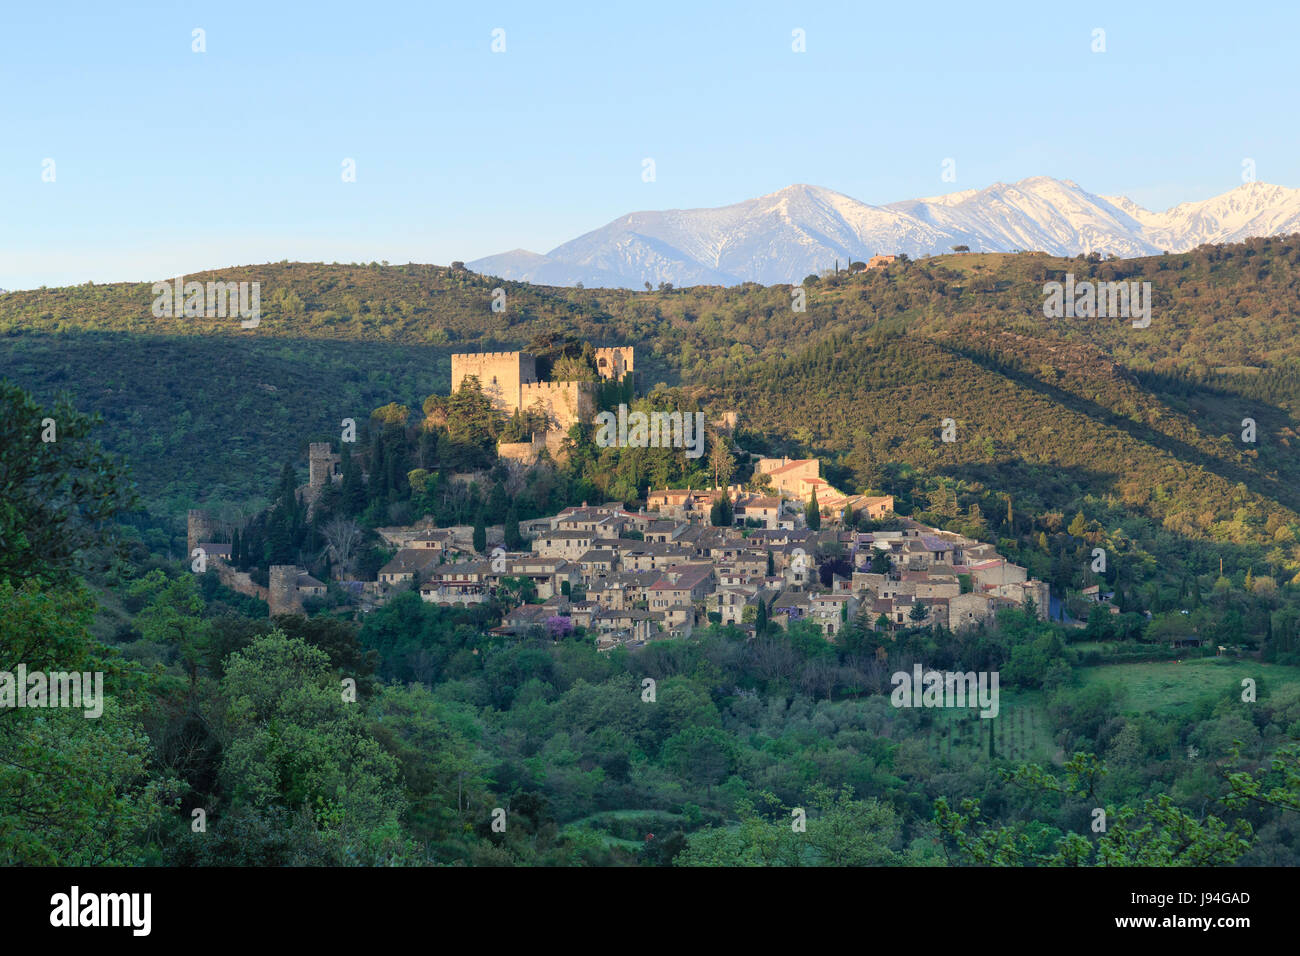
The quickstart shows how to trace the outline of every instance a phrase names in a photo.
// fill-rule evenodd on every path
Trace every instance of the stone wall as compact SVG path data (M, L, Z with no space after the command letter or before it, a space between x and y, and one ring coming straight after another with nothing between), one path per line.
M521 393L522 407L526 410L537 408L545 412L552 423L552 429L566 433L573 424L581 422L591 423L594 418L595 401L593 384L580 382L542 382L522 385Z

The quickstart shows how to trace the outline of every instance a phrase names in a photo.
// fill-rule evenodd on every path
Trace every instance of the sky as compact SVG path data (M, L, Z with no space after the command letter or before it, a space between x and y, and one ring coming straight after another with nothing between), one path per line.
M243 3L11 3L0 5L0 289L165 278L208 269L280 260L449 263L521 248L541 253L630 211L726 205L807 182L877 205L1043 175L1072 180L1096 195L1122 194L1153 210L1218 195L1242 184L1242 160L1252 159L1259 181L1300 187L1294 38L1300 33L1300 4L1148 3L675 3ZM654 160L654 181L642 178L646 158ZM347 160L355 163L355 182L343 181Z

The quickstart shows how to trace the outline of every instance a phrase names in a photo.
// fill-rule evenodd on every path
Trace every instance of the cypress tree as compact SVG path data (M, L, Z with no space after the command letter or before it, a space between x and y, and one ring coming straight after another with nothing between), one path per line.
M806 507L805 514L806 524L809 530L820 530L821 524L821 517L815 488L813 488L811 497Z
M366 506L366 490L358 460L352 455L350 447L345 447L342 474L342 510L346 516L354 517L364 511Z
M476 551L481 554L486 552L486 531L483 513L481 509L476 515L473 527L473 546Z
M511 499L506 511L504 523L505 548L509 551L516 551L521 550L522 540L519 530L519 520L517 507L513 499Z

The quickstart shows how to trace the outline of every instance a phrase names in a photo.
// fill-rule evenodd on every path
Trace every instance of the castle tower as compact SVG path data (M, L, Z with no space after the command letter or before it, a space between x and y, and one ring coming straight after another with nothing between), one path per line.
M535 383L537 378L535 357L525 352L489 352L485 353L464 353L452 355L451 393L455 393L468 375L477 376L483 393L495 407L509 415L521 408L521 386L527 383Z
M199 543L216 541L219 529L219 522L210 512L194 509L190 509L187 515L187 555L191 555Z
M339 465L341 461L341 456L332 453L330 443L310 443L309 448L309 487L316 494L329 483L341 480Z
M634 348L630 346L599 348L595 349L597 371L601 378L620 382L625 376L634 373Z
M300 572L298 566L272 565L269 569L268 603L271 617L280 614L300 613L303 609L298 595L297 580Z

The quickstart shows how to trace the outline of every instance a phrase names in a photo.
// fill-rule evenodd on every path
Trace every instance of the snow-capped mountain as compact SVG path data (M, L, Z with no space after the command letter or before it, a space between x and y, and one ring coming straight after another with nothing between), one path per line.
M677 285L798 282L811 273L880 253L905 253L912 257L949 252L954 245L966 245L975 251L1037 250L1060 256L1096 252L1127 257L1183 251L1208 242L1231 242L1250 237L1300 232L1300 190L1252 182L1212 199L1181 204L1161 213L1148 211L1127 198L1091 195L1072 181L1033 176L1023 181L874 207L820 186L795 185L752 200L717 208L631 213L541 255L520 249L467 263L476 272L542 284L636 287L667 282Z

